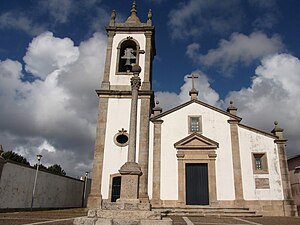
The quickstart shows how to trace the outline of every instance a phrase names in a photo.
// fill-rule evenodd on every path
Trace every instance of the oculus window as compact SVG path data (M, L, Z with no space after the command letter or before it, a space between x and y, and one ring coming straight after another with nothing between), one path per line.
M123 127L117 134L115 134L114 138L114 142L117 146L122 147L124 147L128 145L129 140L129 136L126 130L125 131Z

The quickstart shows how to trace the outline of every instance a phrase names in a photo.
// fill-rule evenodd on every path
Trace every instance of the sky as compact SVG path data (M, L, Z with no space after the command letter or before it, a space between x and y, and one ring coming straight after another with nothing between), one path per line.
M194 73L200 77L194 82L199 94L198 98L202 101L225 110L231 100L238 109L238 115L243 118L242 123L269 132L274 128L274 121L278 121L280 127L285 129L285 136L288 140L286 153L289 157L300 154L300 99L300 41L300 2L296 0L158 0L137 0L138 16L144 23L147 19L147 11L152 8L157 53L153 65L153 88L156 97L164 111L189 100L188 92L191 88L191 80L186 77ZM45 165L60 164L69 176L82 176L92 168L93 153L98 105L98 100L95 90L99 88L102 80L107 38L105 28L108 23L113 9L117 11L117 21L124 22L129 15L132 0L1 0L0 8L0 141L5 151L13 150L27 158L32 165L36 163L35 155L43 154L42 163Z

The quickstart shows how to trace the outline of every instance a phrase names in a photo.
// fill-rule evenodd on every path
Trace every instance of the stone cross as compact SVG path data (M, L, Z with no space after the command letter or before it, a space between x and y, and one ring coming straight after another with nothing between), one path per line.
M194 74L190 75L192 76L188 76L188 78L192 79L192 90L196 89L195 88L194 85L194 80L195 78L199 78L200 77Z
M146 52L143 50L138 50L140 49L136 50L133 50L130 52L135 53L136 53L136 65L139 65L139 54L143 54Z

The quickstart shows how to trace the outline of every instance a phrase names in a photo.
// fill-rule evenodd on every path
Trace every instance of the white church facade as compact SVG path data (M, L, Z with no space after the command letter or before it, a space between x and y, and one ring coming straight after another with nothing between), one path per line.
M149 10L147 22L142 23L137 16L134 2L129 18L123 23L117 23L115 10L107 27L108 40L103 80L100 88L97 92L99 99L99 109L93 167L92 186L88 201L88 208L103 208L105 204L118 201L121 196L123 182L130 182L123 179L121 167L128 161L133 161L138 164L141 171L137 177L136 200L141 203L149 203L153 209L167 209L236 208L247 208L263 215L281 215L292 216L297 214L292 198L286 158L286 141L283 136L283 131L276 122L274 130L269 133L247 126L241 122L242 118L237 115L237 109L231 103L226 111L200 101L197 97L198 91L192 86L190 93L191 99L187 102L172 109L163 112L158 103L155 103L152 87L152 63L156 53L155 46L155 31L152 22L152 12ZM132 78L136 71L140 79L137 90L137 98L136 105L133 104ZM129 154L129 148L134 148L134 155ZM132 134L137 138L134 142L130 141ZM133 66L139 65L140 71Z

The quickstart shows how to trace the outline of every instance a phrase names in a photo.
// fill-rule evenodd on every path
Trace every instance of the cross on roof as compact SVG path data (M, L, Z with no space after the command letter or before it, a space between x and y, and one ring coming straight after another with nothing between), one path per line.
M188 78L192 79L192 90L194 90L195 89L194 84L194 80L195 78L199 78L199 76L194 74L190 75L192 76L188 76Z

